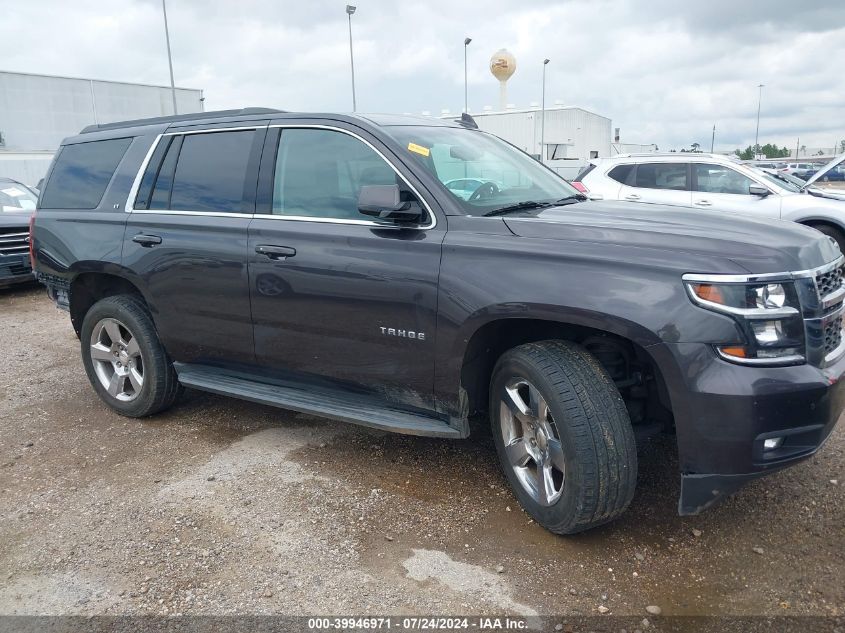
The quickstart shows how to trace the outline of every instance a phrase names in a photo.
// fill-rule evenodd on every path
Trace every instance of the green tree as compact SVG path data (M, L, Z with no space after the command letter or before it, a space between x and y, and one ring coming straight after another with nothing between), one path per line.
M790 156L790 150L786 147L781 148L774 144L768 143L759 147L759 153L770 159L773 158L782 158ZM754 146L749 146L744 150L735 149L735 154L742 160L753 160L755 156Z

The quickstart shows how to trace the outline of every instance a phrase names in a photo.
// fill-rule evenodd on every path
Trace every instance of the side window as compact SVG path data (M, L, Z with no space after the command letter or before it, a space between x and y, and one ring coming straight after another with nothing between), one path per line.
M243 206L245 182L252 145L255 135L254 129L163 136L151 159L140 185L134 207L138 209L240 213L244 211Z
M703 192L748 195L750 186L756 184L753 180L728 167L714 164L694 164L697 183L696 191Z
M253 130L190 134L184 135L175 170L170 198L170 210L241 212L247 167L254 134ZM172 145L169 153L173 151Z
M634 187L669 190L689 190L687 163L643 163L637 165Z
M633 185L632 181L634 172L634 165L617 165L608 173L608 177L622 184Z
M361 187L365 185L386 185L401 184L395 172L376 152L359 140L345 133L330 130L295 128L282 130L277 154L274 177L272 214L343 219L369 219L358 211L358 198Z
M121 138L67 145L63 146L57 157L51 175L41 196L40 207L47 209L93 209L98 206L115 171L131 142L131 138Z

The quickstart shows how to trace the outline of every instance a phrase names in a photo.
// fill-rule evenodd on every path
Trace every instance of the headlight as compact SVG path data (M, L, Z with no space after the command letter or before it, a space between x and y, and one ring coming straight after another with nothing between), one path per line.
M796 364L803 362L805 353L804 328L797 293L792 281L765 283L713 282L709 276L707 281L696 281L694 276L685 276L687 290L693 301L702 307L732 316L737 322L746 340L742 345L716 345L717 352L725 359L744 364L769 364L773 365Z

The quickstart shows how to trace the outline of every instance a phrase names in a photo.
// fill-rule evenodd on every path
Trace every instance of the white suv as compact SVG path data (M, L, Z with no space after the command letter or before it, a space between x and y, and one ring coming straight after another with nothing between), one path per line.
M680 153L658 154L620 154L611 158L592 159L576 178L573 184L591 199L624 200L633 202L670 205L735 212L794 221L814 227L835 239L844 253L845 245L845 191L822 190L809 186L827 171L845 160L845 155L838 156L800 187L788 181L722 155L699 153Z

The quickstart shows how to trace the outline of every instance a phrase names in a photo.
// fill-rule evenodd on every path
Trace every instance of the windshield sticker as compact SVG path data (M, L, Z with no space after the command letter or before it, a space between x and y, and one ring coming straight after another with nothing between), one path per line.
M419 145L412 142L409 142L407 149L410 151L414 152L426 157L430 156L430 151L428 148Z
M11 187L4 189L0 190L1 192L13 197L21 197L26 195L27 193L15 187Z

